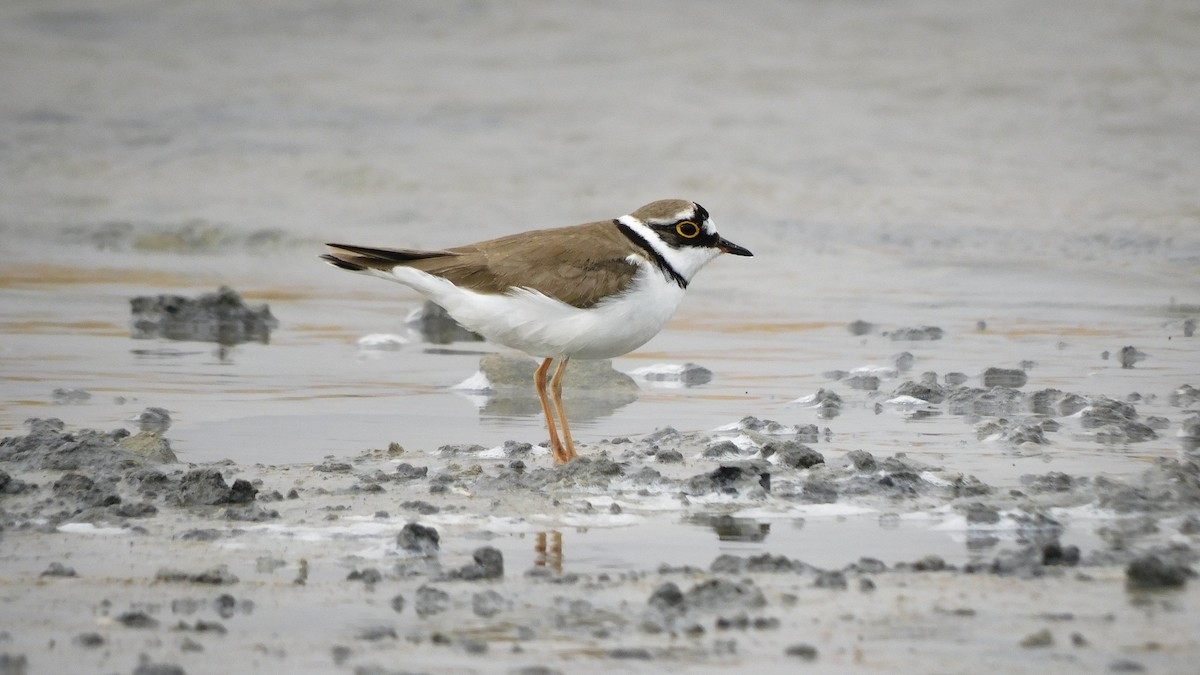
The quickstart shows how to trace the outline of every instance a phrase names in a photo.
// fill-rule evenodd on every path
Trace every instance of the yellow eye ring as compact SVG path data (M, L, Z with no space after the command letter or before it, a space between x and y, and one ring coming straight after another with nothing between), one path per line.
M681 221L676 226L676 231L678 235L686 239L691 239L696 237L700 234L701 228L694 221Z

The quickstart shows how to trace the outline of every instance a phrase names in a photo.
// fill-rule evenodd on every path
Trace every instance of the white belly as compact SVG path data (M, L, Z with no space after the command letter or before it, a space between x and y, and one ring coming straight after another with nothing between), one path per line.
M647 264L641 265L633 283L626 292L585 309L577 308L529 289L517 289L505 294L484 294L458 288L444 279L408 267L398 267L387 277L411 287L441 306L462 325L482 335L490 341L522 351L536 357L574 357L586 359L611 358L625 354L641 346L660 331L676 310L685 290L667 280Z

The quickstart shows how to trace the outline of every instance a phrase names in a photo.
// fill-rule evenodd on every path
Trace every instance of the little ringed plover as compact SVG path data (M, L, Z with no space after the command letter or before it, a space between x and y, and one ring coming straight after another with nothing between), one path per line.
M535 374L535 384L549 430L551 452L558 465L577 456L561 399L562 376L569 360L613 358L635 350L659 332L677 308L690 281L701 268L721 253L750 257L752 252L719 236L705 208L691 201L673 199L653 202L619 218L566 227L525 232L478 243L441 250L379 248L329 243L330 252L320 258L339 268L383 278L409 286L446 310L456 321L491 341L544 359ZM548 388L563 433L560 442L547 393ZM547 384L548 368L555 357L560 363Z

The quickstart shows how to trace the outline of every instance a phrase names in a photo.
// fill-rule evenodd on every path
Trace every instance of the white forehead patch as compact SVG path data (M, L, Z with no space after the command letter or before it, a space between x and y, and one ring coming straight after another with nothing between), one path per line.
M694 206L687 208L682 210L675 214L673 218L674 221L690 220L694 217L695 213Z

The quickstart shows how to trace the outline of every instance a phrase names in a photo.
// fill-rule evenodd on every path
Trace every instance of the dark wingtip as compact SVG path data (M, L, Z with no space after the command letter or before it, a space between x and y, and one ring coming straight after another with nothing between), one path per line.
M330 254L323 254L318 257L324 261L338 268L349 271L365 271L367 268L361 265L355 264L339 258Z

